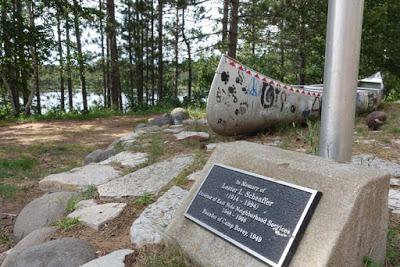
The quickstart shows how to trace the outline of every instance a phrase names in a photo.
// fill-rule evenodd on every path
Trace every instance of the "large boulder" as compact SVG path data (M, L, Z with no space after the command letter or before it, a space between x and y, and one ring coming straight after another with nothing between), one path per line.
M369 128L369 129L376 130L377 130L383 125L387 118L386 113L381 111L373 111L367 116L366 123Z
M170 114L173 121L173 124L178 125L183 124L183 121L189 118L189 113L186 109L182 108L176 108L172 110Z
M20 267L24 266L35 267L68 267L79 266L95 258L96 257L95 250L88 242L73 238L65 238L63 239L51 241L27 248L15 254L8 256L0 267Z
M113 146L103 150L101 149L96 150L92 152L85 157L84 164L95 163L103 161L109 158L115 154L116 152Z
M171 125L173 122L171 117L172 116L166 113L161 116L154 117L148 120L149 124L149 125L161 127L167 125Z
M30 233L37 229L45 227L56 221L64 216L65 211L68 201L75 193L69 192L55 192L57 193L46 194L32 201L23 208L16 219L14 227L14 234L17 240L22 239Z
M42 228L35 230L29 234L19 242L11 249L4 253L4 260L8 257L15 257L16 254L19 253L25 249L29 248L33 246L38 245L45 242L49 237L50 235L54 233L57 229L56 227L44 227L46 228ZM1 265L1 261L0 259L0 263Z

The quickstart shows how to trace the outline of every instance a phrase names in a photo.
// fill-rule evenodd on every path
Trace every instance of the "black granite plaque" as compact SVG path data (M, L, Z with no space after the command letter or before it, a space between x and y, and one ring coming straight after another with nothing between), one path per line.
M292 184L219 164L214 164L185 213L185 217L191 220L237 246L271 266L286 266L293 255L308 222L322 194L315 190Z

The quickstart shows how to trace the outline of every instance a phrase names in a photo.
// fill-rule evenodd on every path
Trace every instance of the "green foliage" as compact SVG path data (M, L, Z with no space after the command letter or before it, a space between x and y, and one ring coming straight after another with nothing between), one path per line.
M148 161L152 163L156 162L164 153L163 140L161 133L155 133L151 135L151 141L149 149Z
M9 199L14 198L17 193L20 189L17 186L9 184L1 183L0 184L0 197L3 198L7 198Z
M370 257L366 256L363 259L363 263L365 267L382 267L382 265L372 260Z
M187 107L187 110L189 113L190 118L196 119L200 119L205 117L206 113L205 107L203 106L197 106L191 105Z
M98 197L98 194L97 189L95 185L89 185L87 189L83 192L81 194L82 199L85 200L94 198Z
M73 196L68 200L65 210L66 213L70 213L74 211L77 207L77 205L81 199L79 197Z
M193 266L185 257L181 251L175 248L169 247L164 247L161 251L157 251L152 253L147 253L146 257L142 260L143 262L143 266L150 267L157 267L161 266L166 267L186 267Z
M58 220L51 225L54 226L55 226L63 230L63 231L67 231L72 229L78 225L79 225L79 218L73 218L65 217L59 220Z
M302 129L296 131L301 140L306 143L309 149L309 153L313 154L317 154L318 152L319 139L320 125L319 121L315 121L315 122L309 120L305 123L307 124L307 128L306 130Z
M37 167L39 163L36 159L29 157L20 157L22 158L12 159L0 159L0 178L23 178L29 176L32 172L33 169Z
M155 200L155 196L153 194L146 192L144 194L133 201L133 204L136 205L142 206L146 206L154 202Z
M400 266L400 228L398 225L397 228L390 228L388 229L387 238L386 259L390 264L390 266Z
M9 235L6 234L2 232L0 232L0 245L8 245L13 243L12 240Z

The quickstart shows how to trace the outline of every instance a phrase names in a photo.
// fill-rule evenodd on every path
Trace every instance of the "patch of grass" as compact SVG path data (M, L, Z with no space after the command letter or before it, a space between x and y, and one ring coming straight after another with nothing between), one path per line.
M149 205L155 201L155 197L154 194L153 194L146 192L144 194L133 201L133 203L134 205L145 206Z
M308 153L314 154L318 154L319 137L320 123L318 122L308 121L306 122L307 126L307 129L301 129L296 131L300 139L307 145L308 149Z
M151 140L148 152L148 161L151 163L153 163L157 161L164 153L164 147L162 135L161 133L155 133L151 135Z
M372 260L370 257L366 256L363 259L364 266L367 267L382 267L382 265Z
M31 173L34 168L38 166L38 162L36 159L29 157L20 157L22 158L10 159L0 159L0 178L23 178L27 176Z
M81 200L85 200L89 199L96 198L98 197L98 193L97 189L95 185L89 185L87 189L83 192L81 194Z
M79 220L78 218L74 218L64 217L64 218L57 221L52 224L52 226L55 226L63 230L63 231L67 231L70 230L78 225L79 225Z
M66 213L70 213L74 211L77 207L77 205L81 200L80 198L76 196L72 196L68 201L65 210Z
M0 183L0 197L4 198L8 198L9 199L14 198L18 191L20 190L19 187L10 184Z
M206 108L204 107L193 106L189 106L187 109L188 113L189 111L189 116L194 119L200 119L205 117L206 115Z
M9 245L13 243L13 242L9 235L8 235L4 233L0 232L0 245Z
M188 167L183 170L178 176L174 178L174 183L179 186L184 185L187 181L187 176L194 172L199 170L202 169L207 161L207 156L199 150L197 150L194 155L194 160L192 164Z
M191 267L195 265L186 258L181 251L174 247L166 246L167 245L157 246L147 246L139 249L137 253L136 261L134 265L128 265L131 266L136 266L157 267L161 267L159 266L168 267Z
M386 260L390 265L388 266L400 266L400 231L392 228L390 228L389 230L388 228L387 239Z
M93 147L89 145L87 146L83 146L79 144L59 143L50 143L46 144L41 144L25 146L9 145L0 147L0 181L7 178L20 179L28 178L33 179L44 177L50 174L66 171L79 166L82 164L82 160L89 152L93 151Z

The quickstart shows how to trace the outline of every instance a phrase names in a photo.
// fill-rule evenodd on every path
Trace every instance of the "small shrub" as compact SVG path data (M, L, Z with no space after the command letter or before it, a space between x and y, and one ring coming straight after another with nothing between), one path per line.
M99 195L98 194L97 189L95 185L89 185L87 189L83 192L82 192L80 201L81 200L85 200L95 198Z
M155 200L155 196L153 194L146 192L143 195L134 200L133 204L142 206L146 206L154 202Z
M73 212L77 207L77 204L82 200L78 197L74 196L72 197L68 200L67 205L65 209L66 212L69 213Z
M67 231L70 230L79 224L79 218L74 218L64 217L64 218L59 220L52 224L52 226L55 226L63 230L63 231Z

